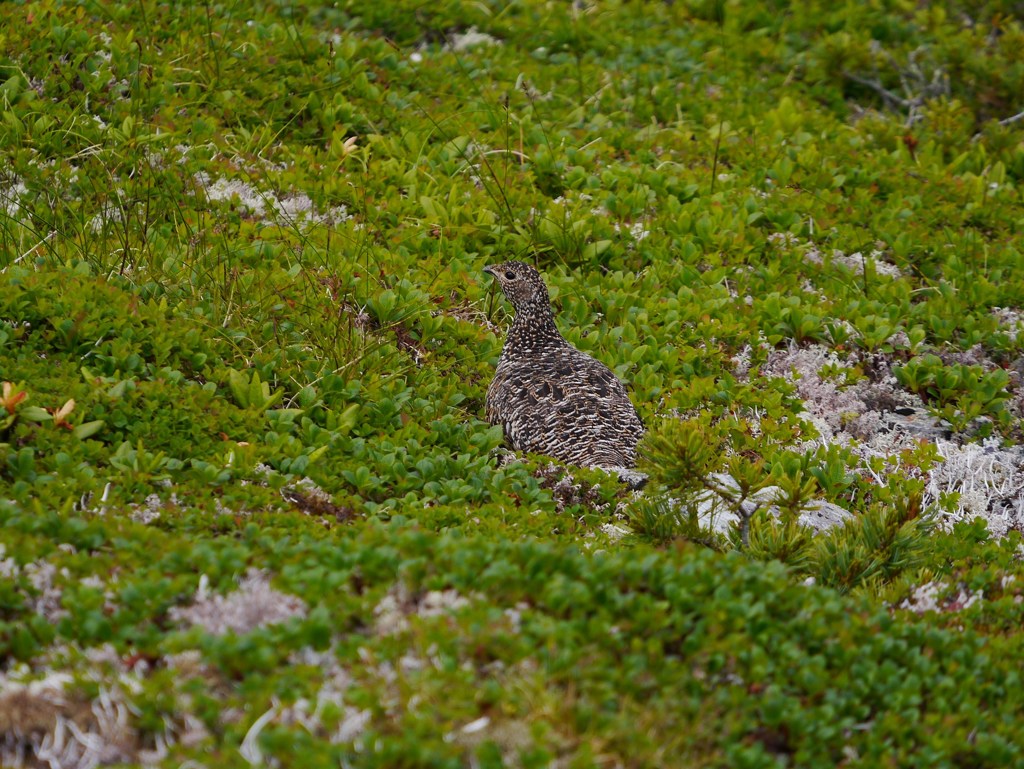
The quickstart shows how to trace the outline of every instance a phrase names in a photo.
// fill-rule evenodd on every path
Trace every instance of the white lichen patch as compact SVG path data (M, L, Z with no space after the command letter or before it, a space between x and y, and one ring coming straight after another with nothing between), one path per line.
M982 444L968 443L961 446L951 442L938 440L937 447L944 461L927 475L926 500L939 500L942 495L955 492L960 496L953 512L943 517L943 522L948 528L957 522L981 517L985 520L991 535L1002 537L1011 530L1024 528L1024 455L1019 451L1012 451L1001 448L998 441L989 441Z
M993 307L991 311L992 314L1011 341L1016 341L1018 337L1024 330L1024 314L1019 309L1009 308Z
M850 368L850 364L821 346L801 347L771 353L761 374L781 376L794 383L803 401L807 418L821 437L804 442L802 449L811 452L820 446L841 445L862 459L861 471L871 474L879 484L885 484L887 475L896 472L925 481L924 505L952 504L952 509L939 520L947 528L960 521L982 517L993 535L1003 536L1012 529L1024 527L1024 452L1000 447L997 441L961 444L948 439L945 427L925 410L918 397L902 390L885 364L872 382L862 379L846 387L822 376L822 368ZM936 444L941 460L928 469L903 463L902 454L916 452L922 440ZM873 469L882 458L883 470Z
M350 743L362 736L372 717L370 711L356 707L346 701L345 697L354 680L348 669L341 665L334 650L318 651L306 647L289 655L289 665L310 666L316 668L322 684L312 699L302 697L289 705L277 705L269 721L264 722L263 727L270 723L285 725L300 725L311 734L326 738L334 744Z
M238 205L248 213L257 217L262 217L266 214L267 206L267 196L254 186L240 180L223 178L211 179L205 172L201 172L195 176L196 183L204 189L207 199L213 202L224 202Z
M767 235L767 242L775 247L780 249L791 248L797 245L800 240L793 233L787 232L776 232Z
M502 42L489 34L478 31L476 27L474 25L464 32L452 33L449 38L449 43L445 46L446 50L450 50L456 52L462 52L476 47L485 46L501 46Z
M902 271L897 266L882 260L883 252L877 249L872 251L866 256L860 252L856 252L849 254L837 249L828 254L823 253L816 245L811 244L804 255L804 260L813 265L821 265L827 262L840 266L858 275L862 275L870 268L878 275L882 275L893 278L899 278L903 276Z
M26 564L20 568L20 573L27 579L33 590L33 594L27 597L27 605L30 609L43 617L49 622L56 623L67 616L68 612L62 607L61 602L63 591L56 583L57 576L65 578L69 575L66 569L58 570L54 565L46 561L38 561Z
M0 208L8 217L15 218L19 213L21 209L21 203L23 199L28 193L28 189L20 179L11 183L4 183L0 182Z
M634 242L638 243L644 240L651 234L645 222L641 220L629 224L625 224L618 222L613 222L613 227L616 232L627 232ZM605 210L601 209L603 215L608 215Z
M119 205L111 204L105 204L101 210L90 219L86 225L90 232L94 234L102 233L108 227L114 225L123 223L124 219L123 211Z
M898 608L909 610L918 614L923 614L927 612L952 612L961 611L968 608L977 602L983 600L983 591L969 591L963 586L959 586L955 592L950 594L947 585L940 582L932 581L916 587L911 595L900 603Z
M414 596L402 582L395 584L374 608L375 622L375 630L378 635L393 635L407 630L409 626L408 617L415 616L428 618L449 614L469 605L469 600L453 589L438 591L430 591L420 596Z
M101 687L99 695L92 701L83 698L71 689L72 677L66 673L51 671L41 679L20 682L16 677L0 675L0 763L6 767L47 765L53 769L90 769L101 764L134 762L138 756L132 731L129 725L129 712L119 692Z
M300 698L290 704L283 704L275 698L270 707L252 721L239 748L240 755L253 766L267 764L259 743L260 734L271 725L288 726L300 726L312 735L323 738L334 744L351 743L362 736L372 717L371 711L352 706L344 701L344 696L352 681L348 671L341 667L333 652L320 652L304 649L291 655L289 662L293 665L314 665L322 671L323 683L313 699Z
M0 765L7 767L29 767L48 766L52 769L86 769L109 764L153 765L165 758L171 744L195 745L208 737L208 732L200 720L190 713L181 711L173 718L166 718L163 731L155 735L142 736L135 723L135 715L139 712L133 698L142 691L141 666L130 669L113 648L107 645L84 651L71 647L56 648L36 662L41 666L37 671L22 665L0 676ZM92 681L95 695L89 695L78 681ZM64 671L71 666L76 670L74 676Z
M251 569L240 582L238 589L226 595L210 594L207 583L202 578L193 604L187 607L176 607L170 610L171 619L187 626L198 626L215 636L230 632L243 634L259 628L306 616L307 607L304 601L296 596L283 593L271 587L268 575L262 571Z
M304 230L316 225L334 226L352 218L344 204L320 211L306 193L294 191L282 194L261 188L250 182L222 177L212 178L203 171L193 176L197 186L204 190L207 200L213 203L236 206L246 215L255 218L263 224L297 228Z
M812 422L826 440L846 445L853 439L863 440L875 435L879 426L879 413L897 407L914 408L921 404L915 397L899 389L895 377L888 372L876 382L861 380L846 386L832 378L824 378L821 373L824 367L849 368L848 364L831 351L820 345L800 347L794 345L790 349L772 352L761 371L764 375L779 376L794 383Z
M605 533L610 541L614 543L618 542L631 533L631 529L609 522L607 522L600 525L601 531Z
M6 545L0 542L0 577L10 580L16 578L20 572L20 567L17 561L6 554Z
M158 494L149 494L142 505L131 504L132 511L130 516L133 521L147 525L151 524L160 519L163 502Z

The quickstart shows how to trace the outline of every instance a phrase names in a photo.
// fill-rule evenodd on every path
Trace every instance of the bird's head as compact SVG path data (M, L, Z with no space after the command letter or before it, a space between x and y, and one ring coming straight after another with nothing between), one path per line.
M539 272L531 266L519 261L508 261L503 263L486 266L483 271L493 276L508 300L518 313L536 306L550 312L550 303L547 290Z

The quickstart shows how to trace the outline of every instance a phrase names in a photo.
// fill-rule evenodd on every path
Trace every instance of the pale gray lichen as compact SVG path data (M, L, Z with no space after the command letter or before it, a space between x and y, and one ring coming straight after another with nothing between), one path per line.
M304 601L296 596L283 593L271 587L268 575L263 571L250 569L239 584L238 589L226 595L210 594L208 583L201 579L194 602L190 606L171 608L170 615L173 620L188 626L197 626L214 635L221 635L229 632L243 634L259 628L306 616L307 607Z
M449 43L445 46L447 50L458 52L462 52L475 47L484 46L500 46L502 42L489 34L478 31L475 26L472 26L464 32L458 32L452 33L449 37Z
M911 595L900 603L898 608L908 610L918 614L923 614L927 612L957 612L968 608L979 601L983 600L983 590L969 591L963 586L958 586L955 593L948 593L948 585L935 581L931 581L915 588Z
M407 630L409 626L408 617L415 615L421 617L434 617L450 613L469 605L469 600L453 589L429 591L419 596L414 596L403 583L397 582L378 603L374 610L375 620L375 630L378 635L393 635Z
M851 368L853 363L820 346L793 347L771 353L760 373L784 378L794 383L805 407L805 418L815 427L820 437L806 441L801 448L807 452L831 445L841 445L863 461L860 470L871 474L878 483L885 483L889 474L896 472L925 481L924 505L941 502L954 507L940 518L940 523L948 528L957 522L981 516L995 536L1004 536L1008 531L1024 527L1024 455L1020 450L1002 448L997 441L961 444L949 438L948 430L926 411L919 397L900 388L886 361L878 356L861 362L873 368L873 376L843 387L834 380L823 378L821 372L826 365L833 369ZM923 439L936 445L942 460L927 469L903 463L902 454L915 451ZM976 365L982 352L974 348L964 352L946 354L952 362ZM885 463L881 471L874 468L879 458Z

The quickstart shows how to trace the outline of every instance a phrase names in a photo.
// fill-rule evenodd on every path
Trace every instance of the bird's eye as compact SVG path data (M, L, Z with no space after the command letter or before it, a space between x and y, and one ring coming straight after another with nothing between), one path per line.
M516 275L513 271L506 271L505 276L507 279L511 280L515 279Z

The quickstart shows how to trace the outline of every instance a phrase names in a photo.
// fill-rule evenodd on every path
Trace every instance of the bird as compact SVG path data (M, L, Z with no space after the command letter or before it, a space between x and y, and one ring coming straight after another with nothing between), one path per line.
M502 426L507 444L516 451L550 456L566 464L584 467L629 468L635 464L636 446L645 428L621 381L606 365L571 345L558 330L545 283L536 268L517 260L486 266L483 271L491 275L516 313L486 395L485 406L487 422Z

